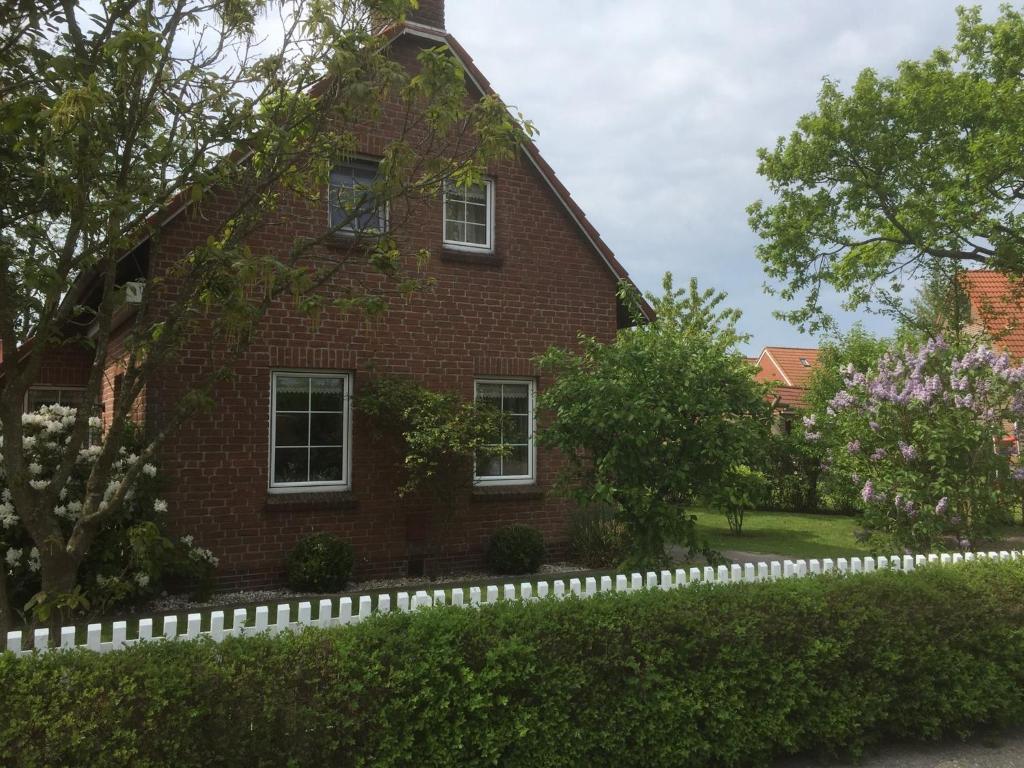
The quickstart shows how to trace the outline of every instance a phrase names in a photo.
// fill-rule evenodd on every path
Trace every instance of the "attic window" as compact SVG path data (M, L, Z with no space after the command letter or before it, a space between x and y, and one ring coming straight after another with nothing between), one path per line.
M458 186L452 183L446 185L444 197L444 245L458 250L465 250L481 252L493 252L493 213L494 187L492 181L487 180L479 185Z
M330 219L329 223L332 230L344 233L382 232L387 229L387 206L376 199L373 188L377 178L378 166L376 162L364 160L354 160L336 167L331 171L329 192Z
M802 366L807 368L811 367L811 365L807 357L800 357L800 362Z

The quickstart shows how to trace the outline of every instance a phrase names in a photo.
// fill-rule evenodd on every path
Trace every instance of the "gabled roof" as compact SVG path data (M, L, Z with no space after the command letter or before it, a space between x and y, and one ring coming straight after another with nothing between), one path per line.
M789 409L799 409L805 407L806 386L813 368L816 364L819 350L815 348L765 347L754 363L760 368L754 377L758 382L775 384L769 396L774 402L774 406Z
M758 358L757 363L761 369L756 379L763 382L774 381L781 382L788 386L801 388L806 386L812 371L817 362L819 350L815 348L775 347L765 347Z
M1017 359L1024 358L1024 282L1010 279L1006 274L989 270L973 270L962 273L961 280L971 304L972 316L994 340L996 345L1004 349Z
M523 145L524 153L606 266L618 281L624 281L636 287L626 270L572 197L569 191L559 179L553 169L542 156L534 142L527 140ZM493 88L465 49L452 34L435 28L408 21L386 32L396 38L405 34L445 44L462 66L471 82L484 95L498 96ZM648 320L653 320L653 310L638 290L641 300L641 309Z

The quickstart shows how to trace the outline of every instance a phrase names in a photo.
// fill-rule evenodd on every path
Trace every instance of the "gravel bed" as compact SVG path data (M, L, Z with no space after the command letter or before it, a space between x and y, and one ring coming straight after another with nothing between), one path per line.
M418 589L432 589L442 585L510 580L524 581L538 577L591 570L575 563L552 563L542 565L537 574L513 576L499 576L483 571L471 571L440 575L434 578L410 577L383 579L373 579L350 583L349 587L343 594L399 590L414 591ZM227 606L257 603L271 605L282 602L319 598L323 596L294 592L286 588L260 590L251 590L216 593L204 602L193 601L184 595L164 595L154 599L140 610L160 613L189 611Z

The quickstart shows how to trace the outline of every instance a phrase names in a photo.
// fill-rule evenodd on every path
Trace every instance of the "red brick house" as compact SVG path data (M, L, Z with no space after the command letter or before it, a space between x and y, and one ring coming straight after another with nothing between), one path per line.
M427 269L436 287L393 302L384 319L370 323L350 315L326 314L315 327L287 299L275 303L254 342L234 368L235 376L217 386L215 410L198 414L170 439L161 456L173 526L219 556L222 585L255 587L280 582L286 555L300 538L315 532L335 533L355 546L358 578L478 565L486 542L495 528L515 522L540 528L553 557L565 548L570 506L551 492L560 457L535 445L534 400L546 384L532 360L552 345L573 346L580 331L608 341L627 320L615 294L619 283L629 277L533 144L511 159L492 166L484 185L455 192L410 211L401 238L409 253L425 248L434 255ZM452 518L438 526L438 511L427 498L397 498L400 470L358 409L359 390L378 374L408 375L429 386L495 402L518 427L505 441L510 453L477 469ZM324 182L321 202L289 201L262 232L319 235L328 219L330 186L351 184L370 173L389 130L386 124L366 129L359 151L367 160L340 166ZM190 339L174 368L149 383L136 408L148 428L156 428L180 396L209 369L223 351L217 339L199 334ZM145 244L126 258L126 273L148 281L165 276L172 260L205 238L216 199L178 211L157 242ZM445 29L443 0L420 0L420 6L393 35L391 50L399 61L412 61L420 48L446 43L463 66L471 86L483 95L491 88L460 44ZM70 346L53 356L30 396L28 406L57 401L72 405L91 364L91 354ZM108 411L117 385L117 348L111 353L102 395ZM356 267L336 282L339 293L354 280L375 281L371 268ZM436 558L425 544L432 533L443 541ZM149 306L159 307L159 294L152 295Z

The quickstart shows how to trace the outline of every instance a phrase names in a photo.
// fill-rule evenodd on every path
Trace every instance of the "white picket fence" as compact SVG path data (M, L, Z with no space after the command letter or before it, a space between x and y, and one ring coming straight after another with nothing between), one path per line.
M203 613L189 613L181 633L176 615L164 616L161 634L154 635L154 618L139 618L134 636L129 637L127 621L112 622L108 640L103 639L103 624L87 624L85 644L76 643L77 627L62 627L58 646L50 646L47 629L36 629L29 638L19 631L7 633L7 650L19 655L80 647L101 653L118 650L141 642L192 640L205 636L219 643L223 638L301 630L306 627L326 628L358 623L374 613L385 614L394 610L405 612L446 604L447 590L438 589L433 591L399 592L393 606L390 594L370 595L320 600L317 616L313 619L312 602L299 602L295 617L289 604L277 605L273 623L269 606L256 607L252 623L245 608L234 609L230 628L225 627L225 611L216 610L209 613L208 629L202 631ZM695 584L721 584L796 578L828 573L847 574L871 573L883 569L906 572L927 564L945 565L982 559L1015 560L1024 556L1019 550L981 553L913 555L777 561L670 570L626 575L563 579L451 589L450 604L457 606L475 607L500 601L533 600L550 597L561 599L569 595L586 598L602 592L628 592L650 589L668 590ZM32 648L25 646L26 639L32 639Z

